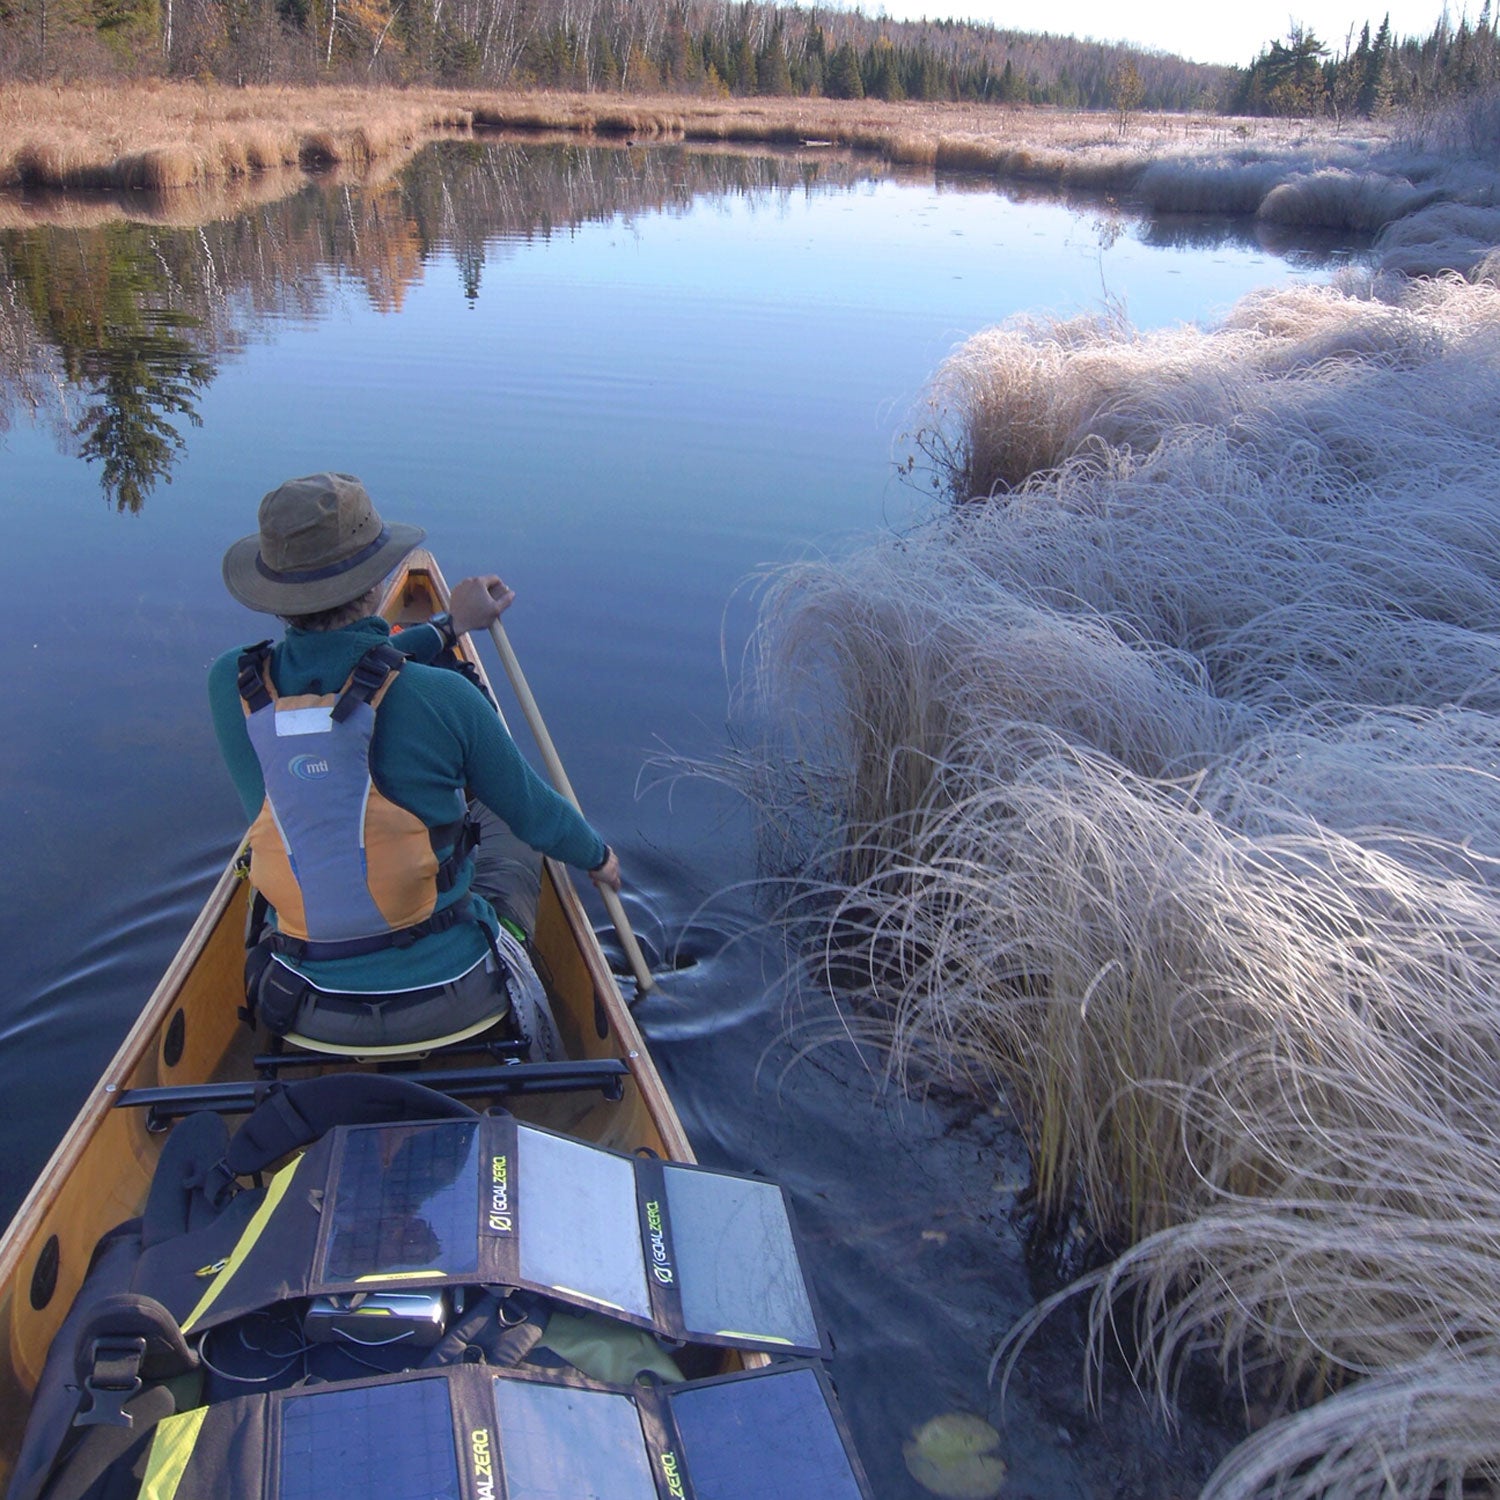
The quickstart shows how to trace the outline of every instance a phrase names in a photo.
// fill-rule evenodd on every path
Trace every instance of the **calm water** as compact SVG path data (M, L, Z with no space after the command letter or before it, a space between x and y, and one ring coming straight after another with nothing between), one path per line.
M755 874L744 815L703 786L663 784L653 755L721 751L733 672L753 611L745 580L765 566L915 518L931 500L896 475L925 381L959 339L1019 311L1095 312L1108 297L1142 326L1211 318L1253 287L1326 274L1345 251L1258 243L1249 225L1138 222L1097 206L1009 199L982 185L900 176L826 152L764 156L529 143L435 147L376 188L322 184L238 217L183 228L184 205L87 206L0 204L10 225L29 212L69 226L0 230L0 497L10 629L0 761L8 826L1 880L0 1210L12 1211L181 938L241 825L209 731L202 675L218 651L264 632L218 583L222 549L252 526L259 495L286 476L331 467L360 473L386 514L422 522L449 576L495 568L520 592L507 623L587 811L620 852L645 941L680 966L640 1012L694 1141L705 1160L773 1171L794 1189L839 1351L834 1371L879 1495L915 1496L899 1447L913 1425L953 1408L997 1414L984 1369L994 1339L1035 1297L1011 1215L1025 1160L1001 1121L886 1096L846 1044L790 1064L775 950L754 934L749 899L729 888ZM1074 1332L1062 1322L1013 1386L1005 1438L1011 1495L1190 1494L1217 1441L1189 1427L1183 1446L1153 1434L1127 1390L1109 1391L1102 1425L1083 1415Z

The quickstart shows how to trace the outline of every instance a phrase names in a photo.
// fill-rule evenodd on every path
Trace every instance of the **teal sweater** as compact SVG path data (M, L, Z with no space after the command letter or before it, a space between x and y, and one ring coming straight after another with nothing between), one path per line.
M498 815L527 845L581 869L594 869L606 858L606 845L572 805L548 786L526 762L483 695L455 671L421 664L442 649L437 630L416 626L393 638L410 659L380 703L371 751L371 776L383 795L434 827L452 820L455 788L465 788ZM407 947L351 958L296 965L315 984L340 991L373 993L430 986L462 974L483 958L488 946L478 926L466 922L448 931L429 935ZM384 619L369 618L333 632L308 632L292 628L271 654L271 674L282 695L337 692L363 652L391 635ZM216 659L209 673L209 696L218 742L248 819L258 815L266 796L261 768L247 732L236 680L239 648ZM441 909L468 892L468 874L438 900ZM477 914L494 932L496 919L488 902L474 896Z

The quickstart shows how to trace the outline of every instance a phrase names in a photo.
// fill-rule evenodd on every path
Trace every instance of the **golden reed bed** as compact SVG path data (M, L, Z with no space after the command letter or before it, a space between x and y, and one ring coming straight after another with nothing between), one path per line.
M1214 116L1140 116L1121 140L1113 116L953 105L784 99L727 99L340 87L254 88L148 81L140 83L0 86L0 188L118 188L170 191L290 169L317 170L339 165L359 172L437 136L481 130L561 130L628 138L799 144L813 140L873 151L895 162L987 171L1010 177L1105 188L1139 171L1143 155L1210 152L1251 140L1262 148L1288 144L1311 128L1300 122L1236 121Z

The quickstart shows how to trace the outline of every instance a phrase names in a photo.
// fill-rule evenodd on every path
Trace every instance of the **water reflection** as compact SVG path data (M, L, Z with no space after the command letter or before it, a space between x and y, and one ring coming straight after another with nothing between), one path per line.
M211 197L98 194L87 198L32 195L0 196L0 241L0 433L20 414L50 422L64 450L98 466L105 496L119 511L138 512L158 483L170 482L186 424L197 424L199 398L224 362L280 319L316 320L335 292L354 287L381 313L397 313L435 255L450 255L458 266L464 297L476 301L486 273L519 245L585 224L648 214L686 215L700 197L765 199L844 190L880 179L915 175L839 152L756 152L713 147L588 145L569 137L504 143L443 142L363 182L270 178L223 186ZM1127 232L1150 246L1200 250L1235 244L1290 254L1285 233L1241 220L1183 217L1139 220L1112 201L1069 199L1073 211L1091 217L1104 249ZM941 182L942 192L995 194L993 181L960 177ZM1303 265L1317 264L1317 251L1300 238L1295 247ZM1023 187L1006 187L1007 198L1031 197Z
M1232 246L1255 250L1293 261L1301 268L1324 269L1346 263L1370 247L1374 236L1338 231L1293 228L1252 218L1237 218L1198 214L1162 214L1143 220L1139 232L1143 243L1156 248L1183 251L1210 251Z
M20 413L50 419L64 449L101 466L102 490L119 511L137 512L185 446L180 423L198 424L197 400L223 359L277 318L319 316L335 283L356 284L378 312L397 313L431 257L445 251L456 257L467 299L478 298L487 261L502 248L583 224L646 212L686 212L698 196L764 196L848 187L870 174L847 157L803 157L660 149L587 148L569 141L503 146L451 141L427 149L389 179L361 185L325 181L232 217L190 226L192 199L102 195L80 215L76 199L12 201L10 215L64 213L72 223L0 231L0 431ZM125 211L139 212L152 222L121 222ZM79 225L92 206L96 227Z
M214 377L215 365L201 338L203 319L192 311L187 287L197 268L184 265L143 226L117 225L86 235L56 228L0 238L0 257L11 293L0 305L7 327L0 338L7 359L3 374L6 407L22 402L34 412L55 397L59 431L85 461L101 464L103 489L118 510L136 512L159 479L169 479L172 462L185 443L172 418L198 423L196 395ZM66 386L78 396L77 416Z

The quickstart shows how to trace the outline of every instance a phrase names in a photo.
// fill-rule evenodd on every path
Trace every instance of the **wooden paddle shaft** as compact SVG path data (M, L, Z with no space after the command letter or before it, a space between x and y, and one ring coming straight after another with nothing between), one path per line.
M490 634L510 682L539 747L544 763L556 789L581 812L581 806L502 624L497 620L490 625ZM632 929L618 893L602 885L597 887L620 940L639 990L643 994L654 988L654 982Z

